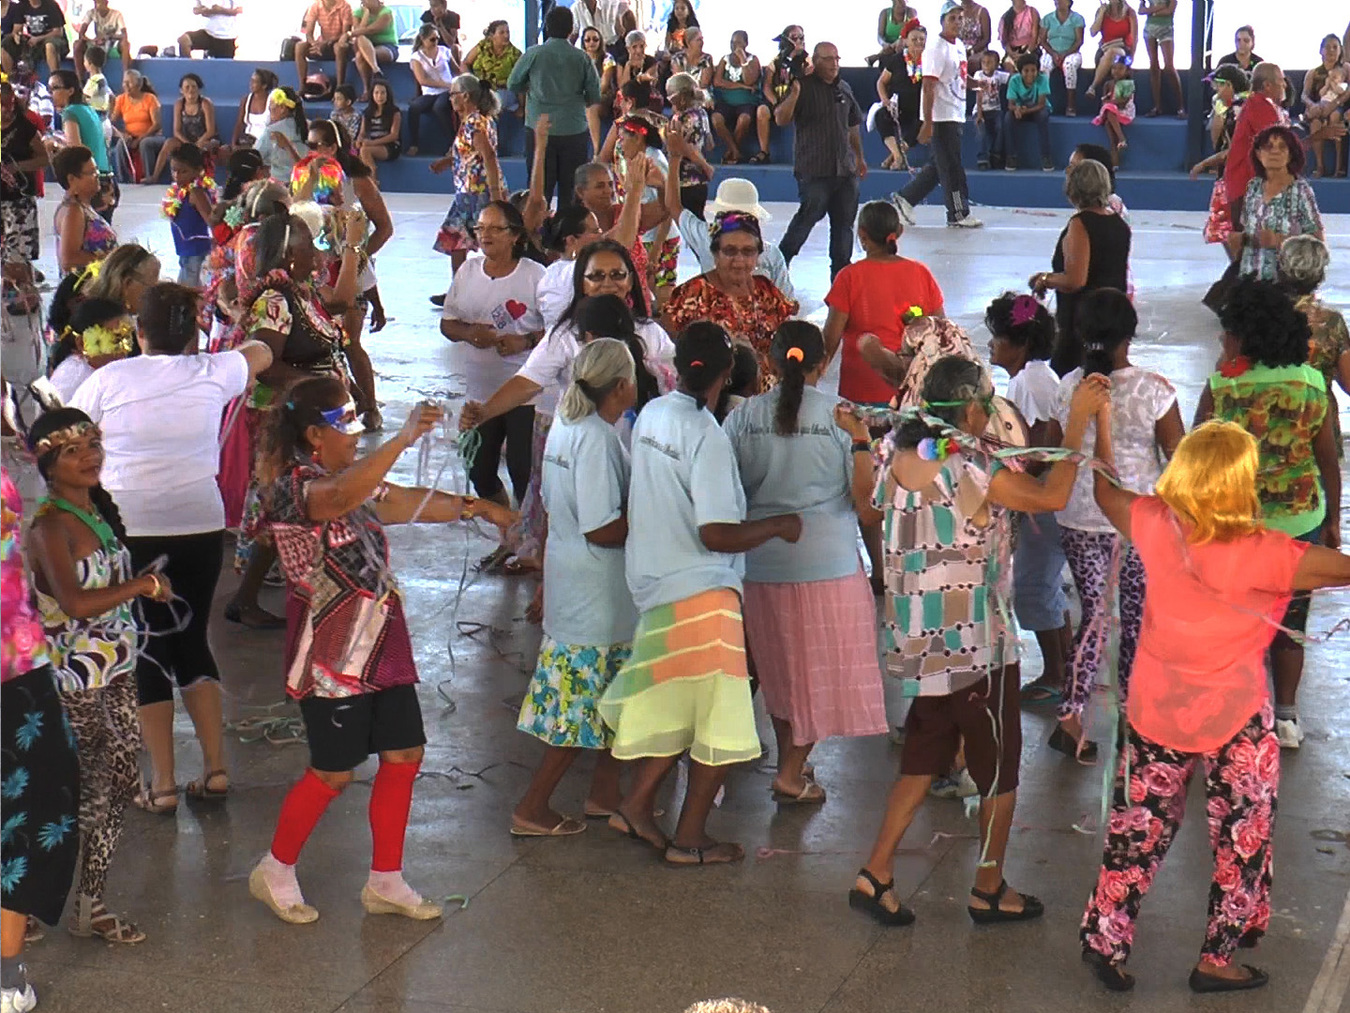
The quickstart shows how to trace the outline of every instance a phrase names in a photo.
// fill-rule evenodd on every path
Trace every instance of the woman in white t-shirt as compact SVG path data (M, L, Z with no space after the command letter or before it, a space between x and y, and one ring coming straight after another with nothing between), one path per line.
M1019 516L1018 540L1013 563L1013 603L1019 626L1035 633L1043 658L1042 674L1023 691L1027 702L1059 701L1063 691L1066 663L1072 639L1067 600L1063 588L1063 574L1066 563L1059 526L1053 511ZM1061 381L1049 364L1056 333L1053 315L1031 295L1006 292L988 306L984 320L991 335L990 362L1008 372L1007 399L1019 410L1029 430L1029 446L1048 446L1047 431L1056 418Z
M1161 376L1132 366L1127 355L1139 321L1129 298L1120 290L1103 288L1085 295L1077 311L1075 326L1084 350L1082 363L1063 377L1054 422L1049 426L1047 446L1059 444L1075 386L1083 376L1100 373L1111 379L1112 438L1119 480L1129 492L1149 495L1185 432L1172 383ZM1057 514L1064 550L1082 605L1082 619L1073 645L1063 699L1059 707L1059 723L1049 745L1069 755L1089 759L1096 754L1096 744L1084 741L1083 714L1103 663L1102 646L1109 640L1101 624L1109 620L1108 579L1120 538L1094 499L1092 470L1081 468L1067 507ZM1118 587L1120 625L1118 663L1120 697L1125 698L1142 620L1145 580L1143 564L1134 548L1122 545ZM1090 423L1084 442L1088 446L1095 438L1095 423Z
M665 330L648 318L645 297L627 250L614 240L600 240L585 247L572 267L572 300L518 370L483 404L467 402L461 416L461 427L475 426L505 416L535 398L534 467L536 475L555 407L570 378L571 363L587 337L604 336L625 339L637 363L638 409L673 386L673 375L669 367L675 351ZM518 559L536 559L543 543L544 521L536 480L523 503ZM596 307L592 321L583 327L577 318L586 300L607 295L630 305L632 315L626 322L610 308ZM631 419L625 419L619 431L625 436L631 429Z
M576 258L583 248L601 238L602 233L595 215L581 204L567 204L547 218L542 227L542 242L545 250L559 257L548 266L538 288L539 305L546 329L551 330L574 301L574 282Z
M134 801L141 808L154 813L172 813L177 807L173 727L175 684L193 723L203 756L203 775L185 786L190 797L222 800L230 787L223 754L222 704L218 670L207 640L209 613L223 559L225 516L218 484L220 422L225 405L240 395L272 361L272 350L262 341L246 341L233 352L199 354L198 291L165 282L150 288L143 298L138 319L140 355L103 365L76 391L71 403L102 428L106 458L101 481L118 503L126 528L134 573L151 568L165 574L182 603L175 612L167 604L145 603L144 619L151 635L136 664L137 694L143 735L151 760L151 778ZM184 611L188 612L185 626L177 629Z
M619 765L608 752L613 733L599 716L598 701L629 655L638 616L624 578L624 544L627 537L628 455L614 427L636 401L635 362L624 342L600 337L581 350L549 435L542 465L542 493L549 520L549 538L544 558L543 635L536 670L520 710L518 729L541 740L548 748L526 792L513 811L511 833L516 836L569 836L584 831L586 822L560 815L549 806L553 791L582 749L599 750L584 813L587 819L611 817L620 802Z
M422 116L431 113L440 124L447 144L456 137L457 125L450 98L451 82L457 71L451 50L440 44L438 29L434 24L423 24L418 33L410 61L410 68L421 92L409 102L408 117L410 145L407 152L409 156L417 155L420 142L420 123Z
M49 357L50 380L64 404L68 404L79 386L103 365L128 357L134 351L135 327L130 315L121 302L103 298L88 298L77 302L60 339L52 348Z
M519 211L506 201L491 201L479 214L476 231L483 256L469 258L454 276L442 310L441 333L453 343L453 369L464 378L467 402L484 402L523 366L530 350L537 345L543 333L543 321L538 309L537 290L545 268L533 260L523 259L530 239ZM511 501L498 475L503 448L516 502L524 503L530 479L535 408L525 398L497 416L475 423L483 439L468 476L479 496L508 506ZM504 544L482 561L484 567L495 567L505 562L511 551Z

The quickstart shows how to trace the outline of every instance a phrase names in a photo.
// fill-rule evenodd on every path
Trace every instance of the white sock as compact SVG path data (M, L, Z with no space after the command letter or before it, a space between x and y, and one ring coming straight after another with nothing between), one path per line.
M305 904L296 874L296 867L280 862L269 851L261 861L259 865L272 896L283 909Z
M368 885L379 897L392 903L407 906L416 906L423 903L423 899L405 880L401 870L386 872L371 870L369 874Z

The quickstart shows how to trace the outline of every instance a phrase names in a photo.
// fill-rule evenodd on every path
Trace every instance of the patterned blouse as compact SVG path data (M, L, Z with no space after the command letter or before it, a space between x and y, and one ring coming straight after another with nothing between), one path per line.
M487 193L489 189L485 160L476 150L475 141L479 134L485 133L494 150L497 144L497 128L494 119L477 110L464 119L454 141L453 183L457 192Z
M769 279L759 275L752 276L752 294L747 298L734 297L715 286L708 274L695 277L674 289L665 310L670 322L670 333L675 334L694 321L709 320L722 326L733 339L740 339L750 343L759 356L763 368L776 328L799 312L798 302L783 295Z
M130 602L126 602L94 618L74 619L65 614L56 600L35 587L35 596L54 666L59 690L66 693L103 688L116 680L134 674L138 631ZM97 589L128 581L132 576L131 554L124 544L116 542L111 546L101 545L91 554L75 562L80 588ZM40 507L38 516L60 508L47 501Z
M287 337L281 358L288 365L317 374L341 374L343 335L341 327L320 304L312 285L266 288L253 302L245 323L245 332L251 336L258 330L272 330Z
M684 138L694 150L704 153L711 149L713 137L707 113L703 108L696 107L680 112L675 112L671 118L670 125L678 129ZM707 184L708 180L698 165L691 159L683 159L680 164L680 185L684 187Z
M987 502L988 485L1000 467L996 462L984 464L959 453L947 458L926 490L911 493L896 481L888 460L880 473L873 504L884 513L886 606L883 634L888 674L902 681L905 696L943 696L974 685L993 670L1017 660L1016 636L1005 624L997 598L1008 595L1011 569L1010 512ZM885 443L893 455L894 442Z
M1243 200L1242 227L1247 234L1252 235L1263 229L1286 235L1318 234L1324 228L1311 185L1305 179L1296 179L1272 200L1266 201L1264 194L1264 181L1258 176L1249 183ZM1273 282L1277 277L1279 250L1244 246L1242 254L1240 271L1244 275L1254 275Z
M288 694L292 697L342 698L418 682L399 586L389 567L387 538L372 505L388 492L382 486L373 499L339 518L325 522L311 521L307 508L307 486L328 473L314 462L296 462L266 493L265 521L274 539L288 588L286 655Z
M472 72L480 79L489 82L494 88L501 89L506 87L512 70L523 53L511 43L500 55L495 52L491 42L486 41L480 46L472 67Z
M118 246L118 237L112 226L97 212L87 208L72 200L63 199L60 206L65 207L82 215L85 221L80 249L93 255L98 259L105 257ZM53 225L56 232L59 252L60 232L59 227Z
M1266 526L1298 538L1320 527L1325 517L1325 503L1321 489L1320 472L1313 450L1314 439L1324 423L1328 408L1326 381L1318 370L1308 365L1275 368L1253 365L1236 378L1214 373L1208 380L1214 403L1214 418L1239 423L1259 441L1259 464L1257 490Z
M1322 373L1325 379L1328 391L1336 380L1341 356L1350 351L1350 330L1343 315L1337 311L1324 305L1312 294L1297 299L1296 306L1308 320L1312 333L1309 349L1309 364Z
M49 662L43 627L34 613L21 549L22 517L22 499L7 470L0 466L0 681L7 682Z

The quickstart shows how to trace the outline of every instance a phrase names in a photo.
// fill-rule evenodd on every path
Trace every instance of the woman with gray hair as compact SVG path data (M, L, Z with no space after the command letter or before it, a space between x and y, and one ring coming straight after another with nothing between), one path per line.
M559 814L550 807L551 795L582 749L600 751L584 810L586 818L609 818L620 804L619 765L608 751L614 735L601 718L598 708L600 698L629 655L638 615L625 579L626 508L629 480L629 457L614 426L637 402L635 362L625 342L603 336L590 341L574 359L571 382L564 393L546 443L542 466L542 494L550 524L544 558L543 635L536 670L519 712L518 729L541 740L547 748L527 790L513 812L510 831L513 836L571 836L585 831L586 822Z
M1102 287L1127 291L1131 233L1130 226L1109 208L1112 189L1110 173L1105 165L1085 158L1066 173L1065 194L1077 211L1059 237L1052 261L1052 271L1034 274L1028 283L1039 297L1049 291L1056 292L1056 319L1059 335L1051 365L1061 377L1081 364L1082 348L1075 334L1075 318L1078 304L1084 294Z
M1329 392L1333 381L1338 382L1343 390L1350 394L1350 330L1343 315L1318 299L1316 293L1324 281L1330 261L1330 253L1325 243L1313 235L1298 235L1286 239L1280 248L1277 280L1295 301L1295 306L1307 319L1312 333L1308 363L1324 375ZM1338 413L1331 413L1337 436L1337 446L1340 447Z

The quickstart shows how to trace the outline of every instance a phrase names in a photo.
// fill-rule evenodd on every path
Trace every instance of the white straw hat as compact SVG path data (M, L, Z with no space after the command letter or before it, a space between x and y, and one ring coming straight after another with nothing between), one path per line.
M707 212L713 215L725 211L738 211L753 214L761 223L773 220L770 212L760 203L757 187L747 179L733 177L723 180L719 185L714 199L707 204Z

